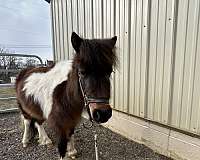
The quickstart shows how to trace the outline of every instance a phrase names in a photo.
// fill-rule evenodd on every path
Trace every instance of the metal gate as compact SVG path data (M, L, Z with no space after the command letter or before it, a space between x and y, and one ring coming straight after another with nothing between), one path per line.
M9 83L5 84L0 84L0 114L4 113L17 112L18 110L16 100L16 96L14 94L14 82L13 84ZM5 56L9 57L10 56L17 57L30 58L34 58L38 59L39 63L38 67L39 66L44 66L42 59L39 56L35 55L17 54L6 54L0 53L0 56ZM21 69L0 69L0 73L4 72L5 73L19 73Z

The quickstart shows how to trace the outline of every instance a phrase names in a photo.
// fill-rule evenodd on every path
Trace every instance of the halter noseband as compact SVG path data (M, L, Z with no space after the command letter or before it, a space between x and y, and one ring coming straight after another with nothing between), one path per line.
M92 116L89 108L89 104L92 103L98 103L109 104L109 99L103 98L96 98L88 97L84 91L83 88L81 81L81 74L82 73L78 72L79 79L79 83L83 98L84 98L84 105L87 110L89 117L91 122L93 122Z

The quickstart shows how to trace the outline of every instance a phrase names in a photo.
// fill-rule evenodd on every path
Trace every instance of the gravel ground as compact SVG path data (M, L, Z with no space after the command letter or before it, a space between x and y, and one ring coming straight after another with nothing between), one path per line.
M89 129L84 128L83 125L79 125L75 131L75 135L76 147L78 151L78 155L77 160L95 160L94 141L94 134L97 133L98 137L98 146L99 160L170 160L170 159L156 153L151 150L143 145L136 143L125 138L101 126L96 126L96 125ZM22 129L18 126L20 126L20 117L18 113L14 113L10 114L0 114L0 160L29 160L33 159L40 160L58 160L58 153L56 147L38 146L37 140L33 139L31 143L29 144L27 148L23 148L21 143L22 135ZM55 140L55 136L52 130L46 127L47 133L54 142Z

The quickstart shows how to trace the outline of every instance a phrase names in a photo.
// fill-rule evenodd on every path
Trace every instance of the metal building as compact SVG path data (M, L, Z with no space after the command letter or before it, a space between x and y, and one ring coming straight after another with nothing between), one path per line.
M70 40L71 32L75 31L84 38L108 38L114 35L118 35L117 48L117 52L120 63L118 68L112 78L112 102L115 112L112 120L106 125L111 129L139 142L149 146L159 152L166 155L177 158L193 159L199 159L200 151L200 112L200 7L200 0L51 0L52 27L54 58L57 62L64 59L69 59L73 57L73 51ZM192 151L186 152L187 148Z

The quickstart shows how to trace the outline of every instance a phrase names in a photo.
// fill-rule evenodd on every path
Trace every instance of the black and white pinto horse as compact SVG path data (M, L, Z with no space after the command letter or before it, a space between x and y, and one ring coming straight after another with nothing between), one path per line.
M74 146L74 128L80 120L84 106L87 108L90 119L98 123L102 123L107 122L112 115L112 110L109 104L110 94L110 76L113 70L113 67L116 63L115 45L117 38L116 36L110 39L83 39L73 32L71 38L72 45L76 52L72 61L62 61L50 67L46 67L28 68L20 72L16 80L16 87L17 99L23 118L24 126L24 132L22 142L24 147L26 147L30 139L30 129L32 125L37 129L39 136L38 144L47 145L53 143L47 135L42 125L45 120L56 131L58 138L58 150L60 155L60 159L64 158L67 150L67 155L70 156L75 155L77 152Z

